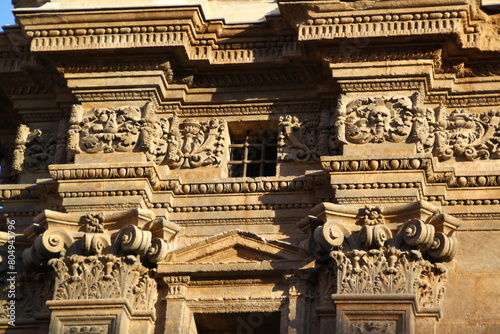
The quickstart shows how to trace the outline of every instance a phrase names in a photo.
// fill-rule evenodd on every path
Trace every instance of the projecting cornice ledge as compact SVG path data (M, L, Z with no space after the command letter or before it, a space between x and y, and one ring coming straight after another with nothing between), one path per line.
M410 36L418 39L418 36L439 35L457 35L457 43L464 48L477 48L484 51L498 50L497 43L491 43L492 38L498 40L499 36L494 23L477 8L477 2L462 0L441 1L437 4L431 1L357 1L353 2L297 1L280 1L280 10L284 18L298 28L298 41L316 41L353 38L385 38L393 36Z
M300 50L293 32L285 29L279 36L275 34L272 27L263 27L253 24L226 25L222 20L206 21L203 16L201 8L196 6L186 7L166 7L126 8L109 8L97 10L66 9L46 11L31 10L17 10L16 15L27 36L32 39L31 48L32 52L53 52L87 50L106 50L171 47L182 48L190 61L207 61L212 64L275 62L300 55ZM259 38L258 42L255 41L255 36Z
M334 302L323 299L318 310L323 320L336 317L337 329L344 333L356 332L353 328L369 328L375 324L387 329L386 333L414 333L418 321L430 321L441 316L440 305L444 294L447 270L444 263L451 261L456 252L457 242L453 234L460 224L459 220L449 215L441 214L438 208L424 201L403 205L353 207L327 203L323 203L312 209L313 216L306 217L297 224L310 236L301 245L315 256L319 265L324 270L319 272L320 294L331 295Z

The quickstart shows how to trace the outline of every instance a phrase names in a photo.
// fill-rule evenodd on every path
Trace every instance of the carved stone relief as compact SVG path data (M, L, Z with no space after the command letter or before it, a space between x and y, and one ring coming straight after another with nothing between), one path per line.
M344 132L339 135L339 141L358 144L370 143L395 142L404 142L408 137L411 131L412 125L412 102L408 97L400 96L395 96L388 98L384 97L372 98L363 98L352 101L346 105L345 111L339 110L338 120L344 124Z
M351 333L356 334L396 334L396 322L392 321L375 321L371 322L357 321L352 321L351 324Z
M39 129L31 130L27 125L20 125L17 131L12 168L17 173L24 171L35 173L47 171L47 167L54 162L56 151L57 142L55 136L48 131L43 131Z
M279 118L280 135L278 143L280 160L291 160L297 162L310 162L319 161L321 156L341 155L343 145L374 143L415 143L417 153L430 153L442 160L448 160L454 157L459 160L492 159L500 159L500 112L493 109L480 115L460 108L450 112L442 105L434 110L424 106L418 92L412 96L368 97L348 101L345 96L340 96L336 114L331 117L328 111L323 111L321 118L308 119L301 122L297 117L288 116Z
M386 207L372 207L358 208L326 203L311 210L320 218L308 217L298 223L301 228L307 230L310 237L301 245L316 256L318 262L327 268L319 278L320 285L328 297L333 291L334 295L356 296L365 295L380 295L393 296L398 295L415 296L417 312L424 310L438 310L445 290L446 274L446 267L443 263L451 260L456 252L456 241L452 234L459 224L457 220L451 216L440 214L438 209L424 202L409 205ZM364 321L359 327L353 323L351 329L353 333L371 332ZM324 274L330 272L335 281L333 289ZM388 330L393 327L383 325L380 329ZM321 304L328 305L327 296ZM406 217L399 221L398 216ZM386 331L374 331L379 334Z
M307 119L301 122L297 117L291 116L280 117L279 127L278 148L278 159L284 161L305 162L319 162L320 156L329 155L336 155L341 153L339 143L336 139L336 124L330 124L330 113L323 111L321 118L317 118Z
M209 165L219 165L222 157L227 148L225 144L226 138L226 126L224 121L216 119L209 121L200 122L194 119L186 119L182 121L176 116L167 119L158 117L155 112L155 106L150 102L142 109L135 107L105 108L95 108L85 111L77 104L73 108L68 135L68 147L71 154L78 153L105 153L141 151L145 153L149 161L154 161L158 164L168 165L171 169L180 168L194 168Z
M141 110L136 107L96 108L84 111L81 106L74 106L72 113L70 133L70 138L72 138L74 133L78 134L78 143L74 143L69 147L77 152L96 153L105 152L103 153L120 152L130 152L135 148L138 142L141 125Z
M114 254L126 257L129 253L147 257L149 261L155 263L163 260L168 252L172 249L172 245L168 243L162 238L153 238L150 231L143 230L136 226L130 224L121 228L113 243L111 241L111 235L103 232L93 233L88 232L82 236L83 248L78 241L78 236L72 235L68 232L57 229L49 229L38 236L35 240L34 245L24 251L23 258L24 262L29 266L33 266L37 267L43 265L53 258L65 256L81 254L92 255L110 255ZM89 224L88 221L93 221L98 225L90 225L93 228L97 228L102 225L102 220L94 216L84 215L81 221L85 223L84 229L88 228Z
M69 257L51 259L48 264L55 269L56 277L54 300L72 300L125 298L130 301L133 311L154 311L154 307L157 297L156 284L155 280L149 277L147 269L141 265L140 261L136 256L118 257L110 255L100 257L96 256L85 257L74 255Z

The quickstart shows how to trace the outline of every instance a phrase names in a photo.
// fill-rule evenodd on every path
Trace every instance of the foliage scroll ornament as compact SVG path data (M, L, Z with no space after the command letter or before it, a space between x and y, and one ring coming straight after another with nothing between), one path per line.
M195 168L208 165L219 165L224 152L226 127L224 121L216 119L210 121L200 122L194 119L186 119L182 121L176 116L167 119L158 117L153 103L147 103L142 109L134 107L94 108L86 111L79 105L73 106L68 134L68 150L71 155L78 153L144 152L149 161L154 161L158 164L164 164L173 169L178 168Z
M278 151L278 159L284 161L307 162L319 162L320 156L327 155L335 155L340 154L340 147L336 137L335 124L330 124L331 113L324 111L320 118L307 119L301 122L297 117L291 116L280 117L279 124Z
M435 213L426 218L412 218L405 221L396 228L393 224L387 224L382 214L383 209L376 207L359 208L359 213L352 224L328 218L326 223L314 217L309 217L311 227L317 226L310 233L310 237L302 243L302 246L316 257L319 263L325 264L330 270L335 271L336 285L331 289L337 294L414 294L420 308L438 308L444 292L444 284L446 280L446 268L443 263L451 260L454 256L457 248L453 232L458 226L458 221L451 216ZM340 216L353 209L343 206L331 204L327 212L338 210ZM334 263L333 268L327 263Z
M19 125L15 141L15 146L13 154L13 159L12 170L18 173L23 171L27 171L33 173L37 173L47 171L48 166L54 162L57 144L56 137L49 131L43 131L40 129L31 130L27 125Z
M500 159L500 111L492 110L481 114L462 109L456 109L451 112L442 104L435 109L428 108L422 103L423 98L418 92L412 96L366 97L350 100L346 96L340 95L335 114L324 111L320 117L301 121L296 117L288 116L280 117L279 159L286 161L305 162L319 161L321 156L341 155L343 145L355 145L372 143L415 143L417 153L430 153L442 161L454 158L458 160Z
M56 274L54 300L71 300L104 299L124 298L130 301L133 311L148 311L153 312L157 297L156 284L155 280L149 277L148 270L141 263L138 257L131 255L124 257L117 257L113 255L87 257L76 255L67 257L50 259L49 264L54 270Z

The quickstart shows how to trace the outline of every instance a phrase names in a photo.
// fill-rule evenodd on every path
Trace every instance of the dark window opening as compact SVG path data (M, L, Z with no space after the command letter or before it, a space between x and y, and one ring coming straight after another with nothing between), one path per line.
M228 163L229 177L245 177L276 176L277 141L277 135L271 130L265 129L253 135L249 130L243 138L234 138L230 147L230 160Z
M209 314L195 313L194 316L198 334L238 334L247 333L270 334L275 334L280 333L280 326L281 316L280 312L248 312L244 313L219 313Z

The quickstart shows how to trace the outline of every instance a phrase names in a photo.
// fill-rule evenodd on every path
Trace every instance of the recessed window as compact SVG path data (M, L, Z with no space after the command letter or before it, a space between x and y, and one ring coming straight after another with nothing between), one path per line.
M270 176L276 176L277 138L276 133L271 130L265 129L255 133L249 131L242 137L236 138L232 138L232 143L230 146L230 160L228 163L229 177L247 177Z
M198 334L240 334L244 333L273 334L280 333L280 324L281 316L280 312L247 312L245 313L220 313L206 314L196 313L194 316Z

